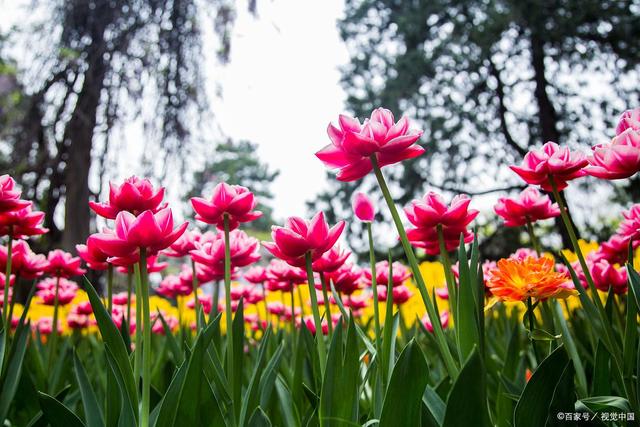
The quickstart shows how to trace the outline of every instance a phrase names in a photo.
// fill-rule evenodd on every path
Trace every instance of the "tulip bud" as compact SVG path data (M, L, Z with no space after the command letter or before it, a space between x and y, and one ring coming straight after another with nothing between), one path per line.
M353 202L353 209L355 214L358 219L364 222L372 222L375 215L375 211L372 202L364 193L360 192L355 195Z

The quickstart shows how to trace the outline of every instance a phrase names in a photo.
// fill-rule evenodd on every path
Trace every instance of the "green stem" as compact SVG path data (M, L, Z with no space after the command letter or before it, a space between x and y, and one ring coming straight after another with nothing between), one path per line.
M5 274L5 283L3 295L3 301L2 312L5 325L9 325L5 327L8 332L10 330L10 324L11 320L8 316L8 309L7 311L9 296L10 281L12 266L12 253L13 235L12 226L9 226L9 231L7 251L7 258ZM5 336L6 338L10 335L6 332ZM9 348L6 345L5 348Z
M107 271L107 286L108 306L108 310L110 314L112 313L113 303L113 265L109 263Z
M126 318L127 328L130 328L131 324L131 305L132 289L133 275L129 268L127 274L127 309Z
M327 320L328 324L328 331L329 337L332 337L333 331L333 323L331 310L331 306L328 294L328 288L326 280L324 273L321 272L320 275L324 304L325 316Z
M540 244L534 231L533 225L531 221L527 219L526 228L527 226L527 231L530 237L532 245L538 257L542 256L542 252Z
M19 283L20 279L19 274L15 274L14 291L14 295L11 299L9 308L8 317L8 322L6 327L7 335L11 329L11 322L12 322L15 303L16 298L15 297L15 290Z
M141 289L143 309L143 338L142 349L143 353L142 374L142 402L140 418L140 423L141 427L148 427L149 423L150 405L151 371L152 366L151 353L151 329L150 310L149 291L146 248L140 248L140 264Z
M200 331L202 326L200 323L199 309L198 292L198 283L196 265L195 261L192 258L191 262L192 272L192 286L194 298L194 308L196 316L196 334Z
M442 224L437 224L437 231L440 255L441 261L443 265L448 293L448 297L451 313L453 316L455 322L458 316L457 309L457 290L453 274L451 261L446 246Z
M322 328L317 299L315 291L315 284L313 275L311 253L308 252L305 254L306 268L308 279L308 285L310 290L309 294L310 294L312 310L316 329L316 340L320 364L321 376L324 377L326 362L326 351L324 337L322 332Z
M406 255L428 314L431 319L436 319L433 323L434 333L439 350L442 356L448 372L452 380L457 377L459 370L453 357L446 340L441 324L437 321L438 317L435 308L426 288L415 254L408 239L402 222L383 175L378 164L377 159L374 154L371 158L373 169L379 185L389 209L398 232L404 251Z
M231 301L231 267L230 244L230 233L229 218L228 214L224 214L224 240L225 244L224 251L224 274L225 296L226 341L227 341L226 349L227 355L228 380L233 401L234 412L239 409L239 403L235 398L237 394L235 389L236 383L234 376L233 322L233 317Z
M290 286L291 291L290 292L290 300L291 316L290 323L291 333L294 340L295 340L295 302L294 291L295 293L294 287L295 287L292 283ZM303 312L302 315L304 315Z
M143 299L142 292L140 264L136 263L134 266L134 272L136 280L135 287L135 298L136 302L135 313L136 318L135 337L134 362L134 377L136 385L136 389L139 389L142 367L142 342L143 338L142 325L142 310L141 306Z
M534 360L537 365L541 359L540 359L534 338L533 337L534 325L534 321L535 321L533 312L534 308L532 302L532 298L528 297L526 302L527 308L527 312L529 327L529 336L534 355Z
M48 372L51 373L53 365L53 360L55 356L56 347L58 335L58 329L57 327L58 323L59 301L59 290L60 276L57 274L56 279L54 301L54 307L52 323L52 327L50 343L49 355L48 366Z
M382 356L380 349L381 332L379 310L379 300L377 288L376 262L374 250L374 243L372 233L372 226L370 222L366 223L369 246L369 254L371 273L371 285L373 297L374 315L375 344L377 355ZM389 281L391 281L390 277Z
M390 250L388 255L389 273L389 279L387 285L387 297L385 307L385 323L383 333L384 333L383 340L382 361L384 365L383 370L383 378L385 389L388 384L388 380L391 376L393 367L396 363L392 360L391 348L393 337L392 338L393 328L393 283L393 266L391 254Z

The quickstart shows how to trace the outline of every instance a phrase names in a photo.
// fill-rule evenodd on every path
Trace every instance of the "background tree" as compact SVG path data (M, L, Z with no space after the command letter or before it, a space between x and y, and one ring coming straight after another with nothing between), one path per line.
M202 74L203 61L202 48L203 25L211 25L218 36L220 60L225 61L229 52L230 33L235 14L233 0L175 0L167 1L145 0L39 0L33 6L45 9L46 20L18 28L29 40L28 46L34 51L32 60L22 66L29 71L20 76L22 87L28 88L23 112L2 136L12 149L8 161L0 166L22 181L28 198L36 200L46 213L46 225L50 230L51 245L61 243L67 250L86 238L90 230L90 213L86 203L95 196L90 187L90 177L99 183L92 188L99 189L105 176L109 151L127 150L115 131L122 123L142 118L146 132L145 159L148 170L160 175L170 169L183 169L184 161L195 147L198 130L196 119L207 110ZM64 207L64 226L58 226L54 220ZM255 8L255 2L250 1L249 8Z
M275 222L273 218L273 209L268 202L274 198L270 188L271 184L279 174L279 171L271 171L267 164L262 162L257 153L257 144L242 140L236 142L229 139L216 146L212 159L207 161L202 170L196 171L193 175L193 185L188 196L210 197L214 186L220 182L248 187L256 196L258 201L257 209L263 212L263 216L257 220L247 224L254 232L268 233Z
M611 137L615 121L622 110L638 105L637 81L640 50L636 42L640 31L640 6L638 1L556 0L542 2L525 0L423 0L407 1L385 0L347 0L345 17L338 25L351 53L351 62L344 68L343 83L348 93L348 108L363 118L375 107L382 105L417 119L417 125L425 129L424 143L428 153L388 172L402 204L425 191L425 187L453 193L481 194L521 188L521 182L504 166L519 161L529 148L550 140L572 145L591 145ZM332 179L332 188L316 202L323 208L339 211L347 207L353 190L374 187L370 180L357 184L338 184Z

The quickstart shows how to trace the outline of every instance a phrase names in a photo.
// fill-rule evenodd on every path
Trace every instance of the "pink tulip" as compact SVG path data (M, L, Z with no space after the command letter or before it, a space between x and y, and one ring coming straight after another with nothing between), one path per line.
M392 272L393 276L391 279L391 286L395 287L403 285L412 275L411 271L404 265L397 261L392 263ZM389 283L389 264L387 260L376 263L376 285L386 287ZM363 280L367 286L372 286L372 275L370 269L365 269Z
M55 277L59 277L68 278L84 274L87 271L81 268L81 259L78 257L73 257L70 253L57 249L56 249L49 252L47 260L48 260L48 264L45 269L45 272Z
M11 176L5 174L0 176L0 213L8 212L22 209L30 205L31 203L25 200L20 200L21 192L15 188L15 182Z
M246 287L243 297L248 304L256 304L259 302L264 300L264 297L263 292L253 287Z
M449 320L449 313L446 309L440 313L440 323L445 330L448 326ZM434 332L433 325L427 313L423 316L422 321L425 327L428 331L432 333Z
M4 289L6 287L7 283L6 276L4 273L0 273L0 289ZM10 274L9 285L10 288L14 286L15 282L15 275L12 274L11 276Z
M15 239L23 238L28 236L41 235L47 233L48 229L42 227L41 225L44 219L45 212L33 211L30 201L28 205L19 209L0 213L0 236L10 236Z
M369 300L366 296L362 295L358 296L359 295L350 295L345 298L343 302L344 306L350 308L355 315L365 308L369 306Z
M281 259L293 266L301 267L305 267L305 257L308 252L311 256L311 260L316 261L326 252L334 246L341 234L345 226L344 220L330 228L324 217L323 213L319 211L309 222L299 217L290 217L287 221L285 227L274 226L272 233L273 242L264 242L263 246L276 257Z
M270 263L267 269L267 288L271 291L279 290L286 291L291 291L293 286L299 284L306 283L307 279L306 273L303 269L289 265L285 261L274 259Z
M128 302L128 296L127 292L120 292L113 295L113 304L119 306L126 306ZM135 295L131 295L132 303L135 303Z
M164 326L159 317L157 313L151 316L152 325L151 332L157 335L165 335L165 330ZM178 328L179 324L178 320L175 316L171 315L167 315L166 313L162 313L163 318L169 328L169 330L173 331Z
M89 316L77 313L78 312L71 311L67 316L66 320L69 328L79 330L87 328L91 325L90 317Z
M106 260L110 257L100 249L93 236L89 236L85 245L80 244L76 245L76 250L79 256L87 265L91 270L106 270L110 264Z
M188 224L186 222L174 229L173 216L170 208L164 208L155 213L149 210L143 212L137 217L127 211L118 212L115 222L115 231L106 230L101 233L94 234L97 246L105 253L112 257L125 257L130 256L141 248L145 249L148 255L154 255L173 244L184 232Z
M622 216L623 214L624 220L620 224L616 232L616 234L627 240L627 242L632 241L634 242L634 248L640 245L640 204L635 204L627 211L623 211Z
M342 250L339 245L336 245L326 252L312 264L312 268L314 272L324 273L334 271L341 267L347 259L351 254L350 251Z
M422 135L423 131L409 131L409 120L405 116L396 123L392 112L381 107L372 112L371 117L361 125L358 119L343 115L339 116L339 129L330 123L327 130L331 143L316 153L317 157L329 168L338 170L337 179L341 181L355 181L367 175L373 168L370 157L375 154L380 168L419 156L426 150L415 144Z
M393 298L393 303L397 305L401 305L405 303L413 296L413 292L410 291L408 287L404 285L396 286L392 289ZM377 287L378 297L379 301L387 301L387 288L381 285Z
M616 134L619 135L626 131L627 129L631 129L637 132L640 132L640 107L632 110L628 110L623 113L616 128Z
M210 240L214 238L214 233L207 232L203 234L195 229L193 230L186 230L182 236L161 253L165 256L175 258L181 258L189 255L190 251L195 250L198 243L202 240Z
M267 270L263 267L259 266L255 266L247 270L243 275L244 279L251 283L255 285L264 283L267 279Z
M316 335L316 327L313 316L306 316L302 319L304 322L306 327L312 335ZM322 320L321 322L322 334L327 336L328 332L328 323L326 320ZM300 322L298 319L296 323L299 328L300 326Z
M33 324L33 328L39 332L43 336L47 336L51 334L53 330L53 321L52 317L41 317ZM62 328L58 320L57 329L58 334L62 334Z
M112 310L112 314L111 316L114 323L118 330L122 330L122 326L126 319L126 307L114 306ZM129 327L129 333L132 334L136 331L136 327L135 310L132 310Z
M133 176L124 181L119 187L110 181L110 190L108 203L89 202L90 208L97 214L108 219L115 219L120 212L128 212L134 215L138 215L147 210L151 210L154 213L165 207L161 205L164 195L164 188L160 188L156 190L148 179L143 179Z
M503 218L507 227L516 227L521 226L541 220L559 216L560 210L557 204L551 202L549 196L541 194L536 188L529 187L524 190L516 198L499 198L497 203L494 208L496 214Z
M412 245L424 249L430 255L438 255L440 252L437 228L439 224L442 228L446 251L450 251L458 248L460 241L460 236L463 235L465 243L470 243L473 239L473 233L467 229L469 223L475 219L479 212L468 208L471 199L465 195L454 196L450 206L446 205L443 198L436 193L430 192L421 199L413 200L410 206L404 209L408 219L416 228L407 230L407 236Z
M369 198L362 192L359 192L355 194L353 201L353 210L356 216L360 221L365 222L373 222L375 215L375 210L373 204Z
M31 280L41 276L44 272L44 270L48 264L46 256L32 252L27 242L22 240L13 241L12 247L11 268L13 274L25 279ZM0 246L0 271L5 271L7 262L7 246Z
M211 311L213 302L211 296L206 295L204 296L198 296L198 303L201 308L202 306L202 309L205 314L209 314ZM195 308L195 299L193 298L187 302L187 306L190 310Z
M336 290L337 291L344 295L352 295L357 290L361 288L363 272L360 267L350 264L345 264L336 270L327 274L326 279L328 283L332 283Z
M91 305L89 301L81 301L72 309L76 312L83 315L89 315L93 313L93 310Z
M277 301L267 302L267 310L270 314L278 316L282 315L284 311L284 306L281 302Z
M171 299L175 299L179 296L185 296L191 294L193 290L190 284L185 284L181 281L179 277L174 275L168 275L161 281L159 285L155 290L158 294Z
M58 279L49 278L42 281L37 284L37 290L36 294L41 300L42 304L47 305L54 305L55 299L55 291L56 285L59 279L58 298L58 304L62 306L69 304L75 297L79 287L73 282L62 277Z
M615 234L610 237L610 239L602 243L594 255L594 260L599 260L604 259L613 264L624 264L628 258L629 238Z
M588 161L582 153L570 151L568 147L562 147L551 141L544 144L541 150L531 150L525 156L521 166L511 166L510 168L520 176L527 183L533 185L540 185L543 190L550 192L553 190L549 177L553 177L559 192L568 186L568 181L584 176L587 173L582 169L588 165Z
M627 273L625 267L616 268L604 259L594 263L590 266L591 272L596 288L604 292L608 292L610 287L615 294L623 294L627 292Z
M597 178L613 180L627 178L640 171L640 133L632 128L628 128L623 132L616 136L610 143L592 147L593 155L588 159L590 166L585 169L586 173Z
M222 280L225 272L221 269L212 269L197 263L196 264L196 276L198 281L198 285L200 286L213 281ZM193 270L191 266L183 263L179 276L184 286L193 286ZM233 277L233 271L232 273L232 279Z
M260 259L259 248L259 243L257 239L250 237L244 232L240 230L232 230L229 236L229 247L232 269L247 266L254 263ZM195 250L190 251L190 255L195 262L214 269L221 269L224 267L225 249L224 233L218 233L214 239L202 243L198 243Z
M224 216L228 217L230 230L236 229L240 223L244 223L254 221L263 215L260 211L254 211L257 203L252 192L245 187L237 185L230 185L223 182L218 184L214 189L211 200L207 200L203 198L195 197L190 200L193 208L196 213L196 219L206 223L216 225L220 230L224 230Z

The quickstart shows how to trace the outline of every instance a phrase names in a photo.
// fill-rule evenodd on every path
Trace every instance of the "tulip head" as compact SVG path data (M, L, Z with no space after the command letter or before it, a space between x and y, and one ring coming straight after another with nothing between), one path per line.
M558 191L562 190L568 186L568 182L574 179L584 176L587 173L583 170L589 163L586 157L582 153L570 151L568 147L562 147L551 141L544 144L540 150L535 149L528 152L525 156L520 166L511 166L510 168L515 172L526 182L531 185L538 185L544 190L550 192L554 190L550 179L551 176L557 187Z
M147 210L155 212L163 208L162 201L164 197L164 188L155 189L149 180L133 176L128 178L119 186L110 181L110 186L109 199L108 203L89 202L90 208L98 215L108 219L115 219L120 212L128 212L134 215L138 215Z
M521 226L541 220L556 217L560 215L560 210L557 204L551 202L549 196L543 195L534 187L528 187L520 193L517 197L511 198L499 198L497 203L494 208L496 214L503 218L507 227L516 227Z
M224 230L224 217L228 218L229 226L229 230L234 230L242 223L250 222L255 220L262 216L262 212L254 210L257 204L253 193L245 187L237 185L230 185L224 182L217 184L213 191L213 194L210 200L198 197L191 198L191 203L193 208L196 213L196 219L205 223L216 225L218 229Z
M361 192L357 192L354 197L352 206L355 214L358 219L363 222L373 222L375 215L375 210L373 204L367 195Z

